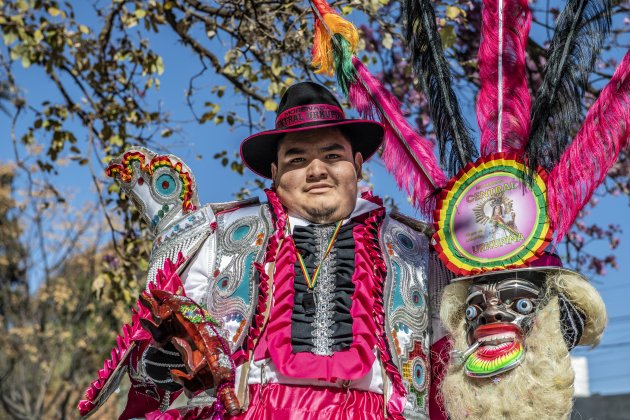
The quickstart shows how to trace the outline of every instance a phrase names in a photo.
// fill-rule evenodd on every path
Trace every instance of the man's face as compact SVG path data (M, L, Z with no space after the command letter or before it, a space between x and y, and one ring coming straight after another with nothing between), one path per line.
M333 223L348 216L355 207L357 194L357 184L363 159L360 153L352 153L351 144L337 128L322 128L301 132L289 133L278 143L277 164L272 164L272 176L279 199L291 214L315 223Z

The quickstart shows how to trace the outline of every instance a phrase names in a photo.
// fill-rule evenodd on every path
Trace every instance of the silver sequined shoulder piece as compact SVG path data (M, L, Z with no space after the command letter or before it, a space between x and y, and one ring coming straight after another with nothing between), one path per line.
M147 276L147 288L150 281L155 283L155 278L158 270L164 266L164 262L168 259L175 262L180 251L186 257L191 257L212 232L211 222L214 216L212 211L209 206L205 206L194 212L188 214L180 219L173 222L169 227L158 234L154 241L149 264L149 268Z
M203 298L203 304L213 317L221 322L223 331L227 332L227 340L233 352L241 347L249 331L258 300L258 286L254 263L263 261L269 236L273 227L270 209L268 204L251 206L225 211L216 215L217 230L216 235L216 253L213 266L209 268L210 277L206 294Z
M424 232L419 232L407 224L386 216L381 228L380 237L380 244L387 267L387 274L384 291L385 329L389 347L395 364L398 368L407 392L407 401L404 414L406 418L423 419L428 418L429 367L430 335L430 323L428 298L429 240Z

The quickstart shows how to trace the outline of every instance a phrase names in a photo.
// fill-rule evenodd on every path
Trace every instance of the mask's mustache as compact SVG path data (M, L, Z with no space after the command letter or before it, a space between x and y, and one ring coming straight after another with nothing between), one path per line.
M450 353L450 362L452 365L459 366L463 365L467 359L481 344L479 341L474 342L464 353L458 350L452 350Z

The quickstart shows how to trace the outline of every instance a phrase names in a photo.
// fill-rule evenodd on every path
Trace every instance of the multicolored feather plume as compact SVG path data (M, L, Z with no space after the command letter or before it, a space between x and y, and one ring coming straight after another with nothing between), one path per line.
M481 134L480 147L482 156L495 152L520 152L524 149L529 137L530 108L531 102L525 71L525 50L531 23L531 15L527 0L483 0L481 38L478 57L481 86L477 100L477 119Z
M446 184L447 180L433 152L433 145L431 141L420 136L409 124L400 109L400 103L367 69L358 58L354 56L353 63L357 71L357 81L350 86L349 93L349 100L352 106L365 118L372 118L376 116L383 124L385 129L382 159L388 171L393 174L399 186L407 191L413 199L414 205L425 215L430 217L434 208L435 191Z
M548 185L548 203L552 226L556 233L555 241L559 242L568 231L579 212L588 202L596 188L601 184L610 168L614 165L620 152L630 146L630 50L625 56L613 76L587 114L585 121L575 139L562 155L559 162L550 173Z
M335 74L335 69L343 69L347 70L352 68L351 60L352 56L356 50L359 40L358 32L355 26L337 14L328 4L325 0L311 0L311 3L315 17L314 43L312 50L312 63L316 73L332 76Z
M449 66L444 55L440 37L437 30L435 13L430 0L405 0L403 4L406 21L406 29L405 34L411 53L412 61L424 92L428 99L434 129L438 140L440 159L443 165L450 174L454 174L477 157L477 151L461 112L458 102L451 85L451 74ZM450 149L447 153L447 145Z
M550 45L548 59L545 67L543 80L532 109L532 122L530 139L526 149L530 170L534 172L539 165L549 171L559 160L577 127L582 115L581 101L588 82L588 78L611 24L611 0L568 0L566 7L559 16L555 32Z

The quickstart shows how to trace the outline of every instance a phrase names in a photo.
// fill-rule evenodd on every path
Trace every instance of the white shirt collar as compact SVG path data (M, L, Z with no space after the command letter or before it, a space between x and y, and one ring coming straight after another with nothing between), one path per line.
M355 217L379 208L382 207L372 202L359 197L357 200L355 207L353 211L348 218L344 219L343 225L345 224L351 219ZM291 235L293 232L293 228L296 226L306 226L313 223L297 216L289 215L289 221L291 229Z

